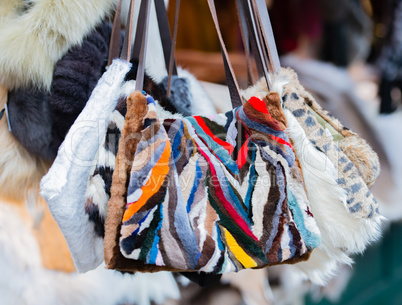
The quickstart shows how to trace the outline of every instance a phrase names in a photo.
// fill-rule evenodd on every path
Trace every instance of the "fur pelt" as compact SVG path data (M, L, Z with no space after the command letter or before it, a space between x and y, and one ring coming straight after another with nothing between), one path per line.
M64 56L70 47L81 44L84 37L97 25L113 6L115 0L90 0L86 1L76 0L47 0L17 1L13 4L7 0L0 7L0 16L4 16L0 20L0 83L11 89L32 86L50 89L52 80L53 71L55 63Z
M2 0L0 3L0 24L8 20L9 19L13 18L20 13L24 6L25 5L23 0Z
M45 174L49 167L49 164L36 157L32 156L22 145L18 143L9 130L6 117L4 116L0 121L0 137L2 145L0 145L0 197L15 201L20 201L25 199L30 189L38 189L41 177ZM4 107L7 99L7 92L6 88L0 85L0 109Z
M52 128L52 139L51 146L52 152L57 153L58 148L64 139L68 131L86 104L92 92L105 69L109 48L109 43L111 32L111 24L105 21L85 39L81 46L71 48L67 54L57 63L54 71L51 92L48 96L48 101L50 113L53 121Z

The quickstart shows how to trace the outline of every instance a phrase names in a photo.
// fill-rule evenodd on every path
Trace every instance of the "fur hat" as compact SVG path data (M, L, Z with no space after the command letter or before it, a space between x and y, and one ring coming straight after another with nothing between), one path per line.
M35 0L31 1L23 0L2 0L0 6L0 83L11 89L33 86L47 89L51 87L53 71L56 62L63 57L72 46L81 44L83 39L102 19L110 10L113 6L115 0Z

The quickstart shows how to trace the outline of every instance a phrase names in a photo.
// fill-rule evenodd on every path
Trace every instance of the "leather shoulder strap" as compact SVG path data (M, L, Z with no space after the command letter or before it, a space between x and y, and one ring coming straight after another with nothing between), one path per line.
M224 43L222 35L220 29L217 15L214 0L207 0L214 23L218 36L221 48L224 64L226 77L232 104L233 109L242 105L242 99L240 93L239 87L236 79L234 75L233 69L230 62L226 47Z

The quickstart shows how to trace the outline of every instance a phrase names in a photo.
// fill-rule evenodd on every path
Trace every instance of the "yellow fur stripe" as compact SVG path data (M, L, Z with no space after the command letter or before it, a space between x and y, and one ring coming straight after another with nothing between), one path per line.
M225 229L224 229L226 241L228 246L230 250L235 256L238 261L246 268L252 268L257 266L257 263L242 249L231 234Z

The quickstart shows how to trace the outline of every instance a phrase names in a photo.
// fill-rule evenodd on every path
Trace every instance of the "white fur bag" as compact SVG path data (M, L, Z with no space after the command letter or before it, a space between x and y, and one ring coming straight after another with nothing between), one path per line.
M85 107L69 131L64 141L59 149L57 157L46 176L41 180L41 194L46 201L52 214L66 239L75 264L78 271L83 272L96 268L103 260L103 240L94 235L93 225L89 222L83 203L85 199L86 185L83 181L87 181L90 174L90 170L114 109L121 95L122 85L126 74L131 69L131 64L123 60L115 59L99 81Z

